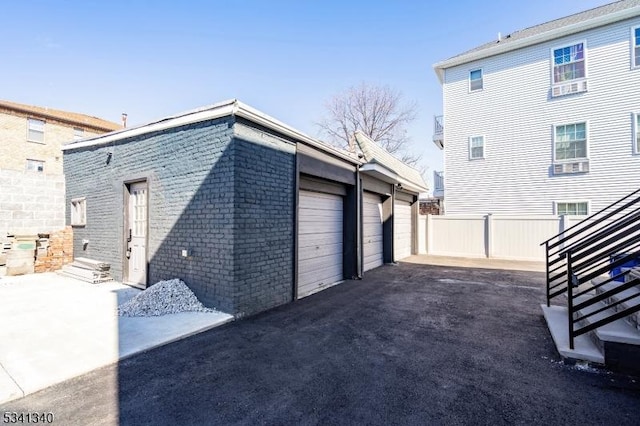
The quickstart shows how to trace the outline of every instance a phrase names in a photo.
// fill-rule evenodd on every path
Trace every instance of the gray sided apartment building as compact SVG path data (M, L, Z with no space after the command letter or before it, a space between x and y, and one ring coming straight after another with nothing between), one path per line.
M74 227L74 254L112 263L113 277L134 286L143 287L161 280L181 278L205 305L239 316L253 314L313 293L349 278L359 277L363 274L362 245L360 160L355 156L329 147L237 101L228 101L145 125L81 141L64 147L64 170L67 182L67 223ZM377 182L385 193L380 195L380 230L384 228L383 205L387 198L387 229L391 229L392 200L396 186L394 182ZM380 241L380 261L393 262L393 235L387 230L386 242Z

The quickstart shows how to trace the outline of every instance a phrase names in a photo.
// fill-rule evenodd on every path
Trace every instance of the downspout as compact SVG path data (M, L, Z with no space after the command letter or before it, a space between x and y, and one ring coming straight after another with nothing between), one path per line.
M356 261L357 279L362 279L363 273L363 249L362 251L363 243L363 230L362 209L363 197L360 173L360 165L356 165L356 212L357 216L356 225L357 237L356 248L357 246L356 255Z

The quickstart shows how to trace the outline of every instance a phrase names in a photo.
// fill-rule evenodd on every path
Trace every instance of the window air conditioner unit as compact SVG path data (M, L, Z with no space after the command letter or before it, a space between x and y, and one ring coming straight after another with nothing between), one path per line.
M558 163L553 165L554 175L567 174L578 173L582 173L589 172L589 161L579 161L581 162L562 163Z
M582 80L584 81L566 83L564 84L556 85L552 87L552 97L556 97L561 96L578 93L585 92L587 91L587 80Z

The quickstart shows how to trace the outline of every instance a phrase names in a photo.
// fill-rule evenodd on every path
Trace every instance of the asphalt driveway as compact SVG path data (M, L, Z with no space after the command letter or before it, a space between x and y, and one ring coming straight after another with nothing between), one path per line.
M536 272L505 271L412 264L380 267L361 281L350 281L298 302L161 347L1 406L0 412L53 412L59 425L116 424L442 424L638 424L640 409L640 384L636 378L564 365L559 359L543 320L539 305L543 298L543 275Z

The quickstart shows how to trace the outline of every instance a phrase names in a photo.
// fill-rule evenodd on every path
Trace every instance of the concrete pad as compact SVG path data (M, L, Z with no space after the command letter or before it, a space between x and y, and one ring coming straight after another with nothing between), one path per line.
M543 313L554 342L559 353L563 358L592 362L598 364L604 364L604 356L597 347L586 334L579 336L574 339L574 349L570 349L569 341L568 320L568 311L566 307L554 306L547 307L546 304L541 304Z
M17 398L117 361L123 358L194 334L231 321L234 317L220 312L208 313L191 312L155 317L118 317L117 307L141 291L118 283L91 284L52 273L0 278L0 342L0 366L0 403Z
M541 272L546 272L546 267L544 262L523 261L503 259L487 258L479 258L457 257L429 255L413 255L400 261L403 262L417 264L440 266L492 269L522 271Z

